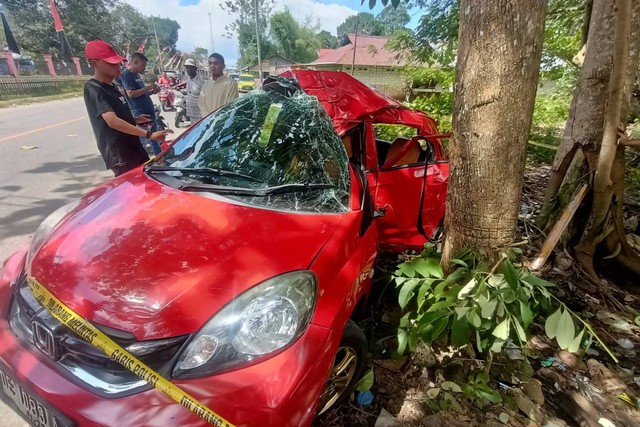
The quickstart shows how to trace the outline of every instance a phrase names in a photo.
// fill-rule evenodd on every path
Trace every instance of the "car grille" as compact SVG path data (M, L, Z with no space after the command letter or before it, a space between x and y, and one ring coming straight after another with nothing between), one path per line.
M9 313L9 323L12 330L17 337L26 342L36 351L47 356L57 370L75 382L79 382L91 391L104 397L119 397L139 392L151 388L147 383L110 358L100 350L80 338L66 326L50 315L34 297L27 285L26 276L22 275L14 288L13 297ZM137 344L138 351L129 350L142 361L165 377L169 376L180 349L188 338L188 335L157 341L136 341L132 334L93 323L95 326L124 348ZM53 339L50 345L36 345L35 339L42 343L41 337L35 337L43 331ZM150 344L145 350L140 349L140 343Z

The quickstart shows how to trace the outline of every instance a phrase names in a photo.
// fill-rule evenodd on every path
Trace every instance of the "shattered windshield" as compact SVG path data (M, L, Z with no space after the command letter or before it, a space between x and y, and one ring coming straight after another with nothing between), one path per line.
M247 203L276 209L315 212L344 212L348 210L350 184L346 151L329 118L317 98L301 93L288 96L277 93L260 90L240 98L217 111L189 130L164 156L164 164L148 166L147 172L155 174L169 174L173 182L180 181L178 187L186 191L209 191Z

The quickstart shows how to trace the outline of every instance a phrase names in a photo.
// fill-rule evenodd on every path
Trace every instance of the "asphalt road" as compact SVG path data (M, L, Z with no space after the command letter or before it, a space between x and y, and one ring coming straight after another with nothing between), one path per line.
M56 209L81 196L94 187L113 177L112 173L107 170L98 151L82 98L64 100L0 109L0 263L22 245L27 243L43 219ZM5 427L27 427L26 423L0 402L0 426ZM175 113L167 112L163 114L168 124L173 123Z

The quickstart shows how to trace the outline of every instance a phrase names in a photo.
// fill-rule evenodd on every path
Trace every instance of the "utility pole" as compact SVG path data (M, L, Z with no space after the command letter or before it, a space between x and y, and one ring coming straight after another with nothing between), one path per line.
M210 43L211 53L214 53L215 51L214 39L212 27L212 19L211 12L208 13L209 18L210 36Z
M259 73L259 81L262 82L262 68L261 47L259 27L258 3L258 1L254 0L254 7L256 27L257 52L258 67Z
M356 15L356 23L355 34L354 43L353 54L351 70L351 74L353 77L354 73L354 70L356 54L357 46L358 31L359 21L359 15L360 14Z
M157 61L159 65L160 72L164 72L164 68L161 59L161 55L162 53L160 49L159 41L156 28L154 15L153 17L152 15L152 21L154 32L157 50L158 50L158 57Z

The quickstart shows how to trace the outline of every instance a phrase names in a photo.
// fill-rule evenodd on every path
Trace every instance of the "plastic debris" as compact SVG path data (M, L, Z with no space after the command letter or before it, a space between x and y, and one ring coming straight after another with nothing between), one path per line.
M396 427L399 425L395 418L386 410L383 408L380 413L377 419L374 427Z
M370 406L373 402L374 397L373 393L369 390L362 392L358 392L355 399L356 403L360 406Z
M550 357L540 362L543 367L551 367L554 363L557 360L553 357Z
M616 340L616 341L620 347L621 347L624 349L634 349L635 347L634 343L630 340L626 338L620 338Z

